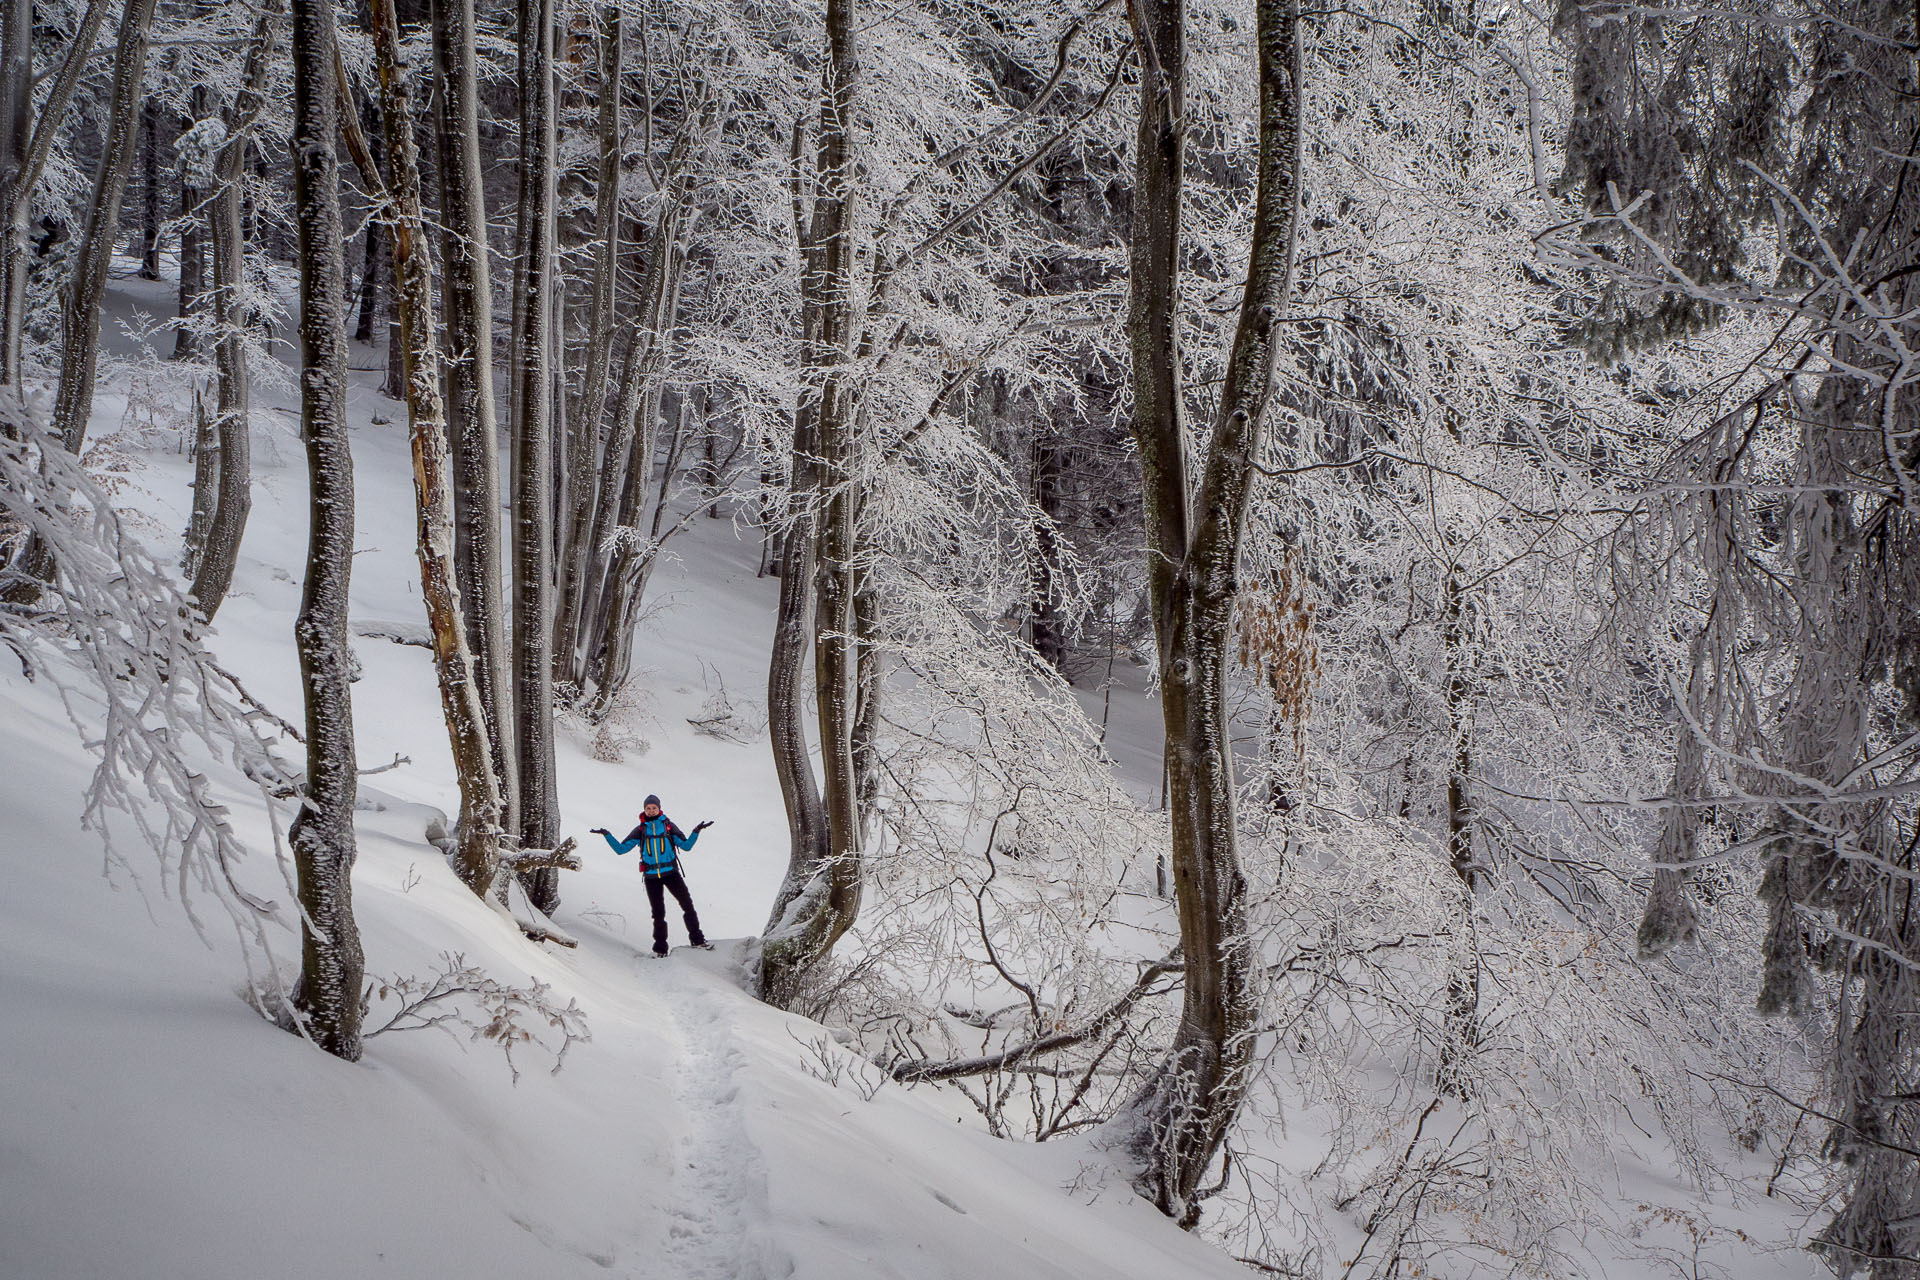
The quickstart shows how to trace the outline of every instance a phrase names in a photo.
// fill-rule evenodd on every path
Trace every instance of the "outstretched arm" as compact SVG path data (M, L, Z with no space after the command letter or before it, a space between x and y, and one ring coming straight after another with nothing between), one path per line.
M593 831L601 835L616 855L623 855L631 850L638 843L637 839L620 840L605 829L597 829Z
M670 834L675 847L683 851L691 849L697 840L701 831L712 824L711 821L702 821L691 832L683 835L676 830Z

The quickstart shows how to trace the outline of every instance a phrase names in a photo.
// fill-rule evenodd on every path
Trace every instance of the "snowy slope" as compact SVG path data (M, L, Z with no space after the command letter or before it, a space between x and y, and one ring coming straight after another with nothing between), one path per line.
M0 1026L0 1277L594 1276L1204 1277L1245 1273L1129 1196L1106 1154L1081 1143L1032 1148L992 1141L959 1122L934 1093L858 1087L860 1067L811 1023L758 1005L736 983L738 944L646 960L647 905L633 865L589 843L585 871L565 878L560 922L583 941L577 953L531 945L460 886L422 836L429 820L457 800L426 651L370 636L354 642L365 671L354 692L362 768L409 760L364 782L355 894L371 975L428 974L442 953L458 953L504 982L542 981L586 1010L592 1034L554 1075L536 1050L521 1050L517 1085L497 1049L459 1034L403 1033L371 1040L365 1062L347 1066L264 1024L241 999L243 968L230 946L202 943L160 885L103 873L98 841L75 823L91 763L47 685L0 666ZM759 696L774 586L752 579L758 548L724 522L699 520L658 575L639 659L648 696L635 730L652 744L620 765L591 760L577 734L563 735L558 771L566 831L621 824L653 790L682 822L717 819L690 860L690 881L711 935L738 940L758 929L785 859L784 823L765 748L700 737L687 726L722 679L736 703ZM220 659L283 716L299 717L291 631L304 538L304 477L291 390L257 392L255 507L234 589L212 639ZM353 614L370 631L420 615L403 415L357 374L355 450L360 508ZM150 514L149 535L163 553L186 523L188 462L160 437L120 445L138 464L122 500ZM224 774L216 781L260 857L250 883L283 896L258 795ZM164 313L166 286L120 280L114 302ZM103 387L93 438L119 429L127 398Z

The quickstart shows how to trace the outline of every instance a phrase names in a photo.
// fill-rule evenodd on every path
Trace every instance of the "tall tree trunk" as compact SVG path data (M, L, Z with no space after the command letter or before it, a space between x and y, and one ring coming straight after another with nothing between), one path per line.
M501 824L508 832L518 831L518 775L510 656L506 633L501 546L498 440L493 374L491 278L478 124L476 30L473 0L435 0L432 16L434 53L440 86L435 115L446 280L443 301L449 348L446 371L448 428L453 448L456 576L502 805Z
M29 221L34 187L44 171L75 90L90 61L92 50L108 9L108 0L89 0L37 119L34 113L32 0L0 0L0 387L19 386L23 377L25 306L28 289ZM145 38L143 33L139 53L144 62Z
M1062 471L1061 442L1048 426L1036 421L1031 451L1031 495L1041 517L1034 522L1033 585L1030 609L1032 646L1041 659L1060 670L1065 660L1065 639L1059 609L1059 519L1062 513L1060 489Z
M789 532L769 689L771 731L776 701L785 702L772 745L790 818L790 862L762 946L758 987L764 998L786 1006L858 915L861 888L862 816L855 738L859 714L859 647L855 634L857 493L852 482L858 395L844 368L855 351L863 308L855 295L855 229L851 209L854 168L853 110L859 70L855 0L828 0L827 13L828 60L814 171L810 225L803 239L802 305L806 356L819 385L817 401L804 411L812 461L802 462L802 427L796 422L795 478L812 481L804 497L816 525L810 538L798 527ZM812 637L823 778L817 806L825 831L814 830L807 792L812 780L796 709L798 642L790 630L800 620L789 590L812 590ZM800 560L811 555L811 582ZM811 544L808 552L794 553L795 542Z
M554 644L555 678L584 688L584 664L578 652L584 601L589 589L593 548L589 539L596 522L594 507L600 424L603 418L611 355L616 280L620 257L620 219L622 31L618 6L608 5L601 10L598 121L598 141L601 153L596 192L596 264L592 285L586 365L581 392L573 413L572 445L566 479L567 536L561 560Z
M690 128L677 139L669 156L652 229L648 236L640 296L640 313L626 362L621 403L589 535L589 550L596 562L583 603L583 634L580 670L593 691L589 716L603 717L626 678L632 631L654 556L649 539L645 544L638 534L654 463L654 438L661 410L660 377L676 317L687 242L695 218L690 199L693 176L694 130ZM656 506L652 532L659 534L662 510ZM663 503L672 465L660 494ZM611 459L622 457L625 471Z
M194 473L192 483L192 508L183 548L182 572L190 577L197 577L213 522L218 496L220 450L215 414L208 412L203 388L196 381L192 395L194 426Z
M554 30L552 0L519 0L519 51L521 154L515 302L515 346L512 372L513 566L513 671L519 777L519 835L523 848L551 848L557 841L557 815L554 810L551 635L554 544L552 489L553 354L555 209ZM550 913L557 904L557 873L540 871L528 887L536 906Z
M1440 1087L1460 1097L1466 1096L1464 1065L1480 1042L1479 1005L1480 981L1475 898L1477 877L1473 856L1473 826L1469 787L1472 764L1471 696L1467 671L1467 630L1459 563L1448 564L1442 586L1441 641L1445 665L1443 690L1449 739L1449 762L1445 802L1449 863L1461 885L1460 927L1454 931L1446 997L1445 1019L1437 1076Z
M389 161L392 247L398 317L406 354L405 384L418 515L418 554L442 704L462 799L456 865L462 880L477 894L486 895L498 870L500 800L460 605L453 552L452 478L439 376L439 357L418 159L405 63L401 61L399 24L393 0L372 0L375 54Z
M213 264L212 302L219 332L215 349L217 391L216 426L218 489L212 522L190 593L208 620L215 615L230 587L251 505L249 382L244 331L250 320L244 302L244 249L241 191L246 159L248 130L263 107L272 30L264 17L258 21L247 59L244 85L226 116L228 140L216 163L216 183L208 218Z
M28 258L26 253L28 204L18 197L30 193L33 176L26 172L33 139L33 29L31 0L0 0L0 331L0 387L19 384Z
M107 138L95 172L93 196L77 254L64 315L60 373L52 426L67 451L78 456L82 449L94 398L102 306L118 232L122 200L136 149L141 82L148 49L154 0L127 0L117 34ZM51 548L35 536L21 553L16 576L4 594L9 603L31 601L54 570Z
M357 318L352 338L357 342L371 343L376 340L375 323L379 310L379 295L386 278L384 245L385 231L384 214L369 215L365 224L362 269L357 294ZM363 113L361 124L373 147L384 147L384 140L377 124L372 121L373 111ZM376 150L375 159L380 159Z
M308 559L296 634L305 701L307 776L305 799L290 831L302 911L302 970L296 999L307 1033L324 1049L352 1062L361 1054L361 1001L364 959L352 910L351 872L356 850L353 816L358 788L349 678L351 662L347 625L354 522L352 467L346 419L347 362L344 323L344 269L335 146L338 94L334 71L334 13L330 0L293 0L294 126L291 145L301 281L302 423L311 492Z
M1636 937L1636 949L1640 960L1650 961L1695 938L1698 920L1685 892L1689 864L1695 857L1698 818L1692 806L1678 803L1666 809L1661 818L1661 833L1654 860L1655 869L1648 899ZM1688 681L1684 706L1675 708L1675 755L1671 795L1680 801L1699 798L1706 778L1706 751L1700 735L1707 727L1707 692L1711 676L1709 653L1719 656L1719 648L1708 649L1720 612L1717 607L1690 645Z
M358 290L357 317L353 338L356 342L370 343L374 341L375 325L384 261L382 223L377 217L370 216L365 224L362 272Z
M141 264L139 278L150 281L159 280L160 213L159 110L157 102L149 96L142 105Z
M190 175L183 171L180 192L181 233L177 312L178 322L175 332L174 360L190 359L199 353L199 339L194 327L204 307L206 298L206 236L202 228L207 194L204 188L191 184ZM204 87L196 87L193 94L196 107L202 106L207 95Z
M1186 57L1184 0L1141 0L1130 12L1142 55L1129 318L1134 384L1133 430L1142 470L1152 613L1159 647L1173 874L1185 971L1183 1013L1168 1057L1135 1104L1137 1185L1161 1210L1189 1227L1198 1220L1201 1185L1240 1109L1253 1047L1255 1002L1245 925L1244 882L1238 863L1234 784L1226 710L1237 572L1272 373L1275 327L1291 295L1297 206L1300 73L1297 0L1260 0L1256 7L1261 111L1258 183L1247 282L1198 490L1189 485L1178 312Z
M769 668L767 700L770 745L788 819L790 839L789 866L778 889L763 934L762 951L756 979L759 998L783 1007L792 1004L805 971L800 950L805 938L794 937L790 926L803 924L808 904L787 919L829 856L827 816L810 757L803 713L804 666L812 643L815 600L813 577L815 554L812 497L815 490L812 405L802 404L796 413L790 493L792 514L780 552L779 593Z
M64 320L60 381L52 425L71 454L80 454L93 404L97 369L101 311L119 229L121 205L136 146L141 84L148 49L154 0L127 0L117 33L107 138L95 174L93 197L78 251Z

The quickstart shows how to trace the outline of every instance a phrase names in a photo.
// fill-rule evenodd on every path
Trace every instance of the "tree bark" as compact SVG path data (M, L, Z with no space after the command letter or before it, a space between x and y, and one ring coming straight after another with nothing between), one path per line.
M581 392L572 415L572 444L566 478L567 535L561 560L554 644L555 678L584 689L584 664L578 652L594 547L589 539L597 521L595 475L600 468L599 433L604 412L612 345L615 290L620 251L620 219L622 30L617 5L602 9L600 40L598 139L601 154L596 188L596 256L588 331L587 358Z
M119 229L121 205L136 146L141 83L148 49L154 0L127 0L117 33L107 139L95 173L93 197L78 252L64 320L59 389L52 424L70 454L80 454L92 409L97 371L100 315Z
M361 995L364 961L351 901L351 872L356 850L353 815L358 791L349 678L348 601L354 526L352 462L347 433L344 271L335 135L338 123L333 6L326 0L293 0L294 129L291 141L301 282L302 424L311 492L308 560L296 633L305 704L307 783L303 804L290 832L302 911L302 970L296 1000L307 1034L329 1052L353 1062L361 1054Z
M206 202L204 189L190 184L187 175L182 173L180 208L182 219L177 314L179 323L175 331L174 360L188 360L199 353L199 340L193 326L204 305L206 292L205 236L202 230L202 212ZM194 98L197 105L205 98L205 89L196 87Z
M142 107L141 257L140 279L151 281L159 280L160 215L159 110L157 102L149 96Z
M191 578L198 575L217 504L219 476L218 467L220 454L215 415L208 412L202 387L196 383L193 392L194 438L194 474L192 484L193 503L183 548L182 571Z
M244 85L226 116L228 139L216 163L216 183L208 218L213 261L212 301L218 329L215 351L217 394L215 421L218 486L212 521L190 592L205 617L212 619L230 588L251 506L249 379L244 335L249 319L243 302L244 252L241 194L247 148L247 133L262 107L271 45L271 29L264 16L257 24L247 59Z
M1032 646L1041 659L1060 671L1065 659L1065 637L1059 610L1059 541L1058 524L1062 509L1060 489L1062 472L1061 443L1048 426L1036 421L1031 449L1031 486L1033 501L1041 517L1034 522L1033 585L1030 609Z
M75 90L90 61L92 50L108 9L107 0L90 0L38 117L33 112L33 28L31 0L0 0L0 387L19 386L23 376L25 309L28 288L29 226L33 190L44 171ZM144 36L140 52L144 61Z
M406 64L401 60L399 23L393 0L371 0L376 65L389 160L392 249L398 317L405 349L405 386L418 517L417 539L423 594L432 634L436 673L461 795L456 871L475 894L489 893L499 861L500 800L459 599L453 549L452 475L440 383L432 283Z
M545 848L554 845L551 637L554 542L552 499L553 289L555 226L553 27L552 0L519 0L519 50L521 154L516 278L512 445L514 546L513 555L513 667L519 778L519 836L523 848ZM528 888L536 906L549 913L557 906L557 873L539 872Z
M583 603L583 634L579 669L593 692L588 715L603 718L626 678L632 631L656 547L640 538L639 527L654 466L654 437L661 414L660 376L678 309L679 290L694 213L690 206L694 131L691 127L677 139L668 159L653 227L648 236L640 297L640 314L623 372L622 402L608 447L588 547L596 562ZM659 534L662 511L656 506L652 532ZM662 482L662 502L670 474Z
M1261 107L1258 185L1247 281L1198 492L1189 485L1178 312L1186 57L1184 0L1141 0L1130 12L1142 54L1129 320L1134 382L1134 435L1141 464L1148 545L1148 581L1160 658L1173 874L1186 975L1182 1015L1168 1057L1133 1107L1136 1186L1164 1212L1189 1227L1197 1222L1202 1181L1227 1136L1245 1093L1255 1028L1253 963L1244 934L1245 887L1238 863L1234 784L1226 717L1231 618L1263 413L1271 390L1275 327L1291 296L1297 207L1300 73L1296 0L1259 0L1256 12Z
M372 343L385 337L384 331L376 334L376 322L382 309L380 305L381 290L388 282L386 263L386 213L377 210L368 217L364 227L364 245L361 274L357 291L358 309L353 338L355 342ZM376 166L383 160L384 136L378 122L378 107L370 100L358 114L358 123L366 139Z
M77 254L63 319L61 360L52 427L69 453L80 455L93 405L98 362L100 316L119 228L121 206L137 142L140 89L148 48L154 0L126 0L117 34L107 137L96 169L92 199ZM50 547L37 537L28 540L4 597L10 604L32 601L55 569ZM31 191L15 193L23 201Z
M448 428L453 447L456 577L502 805L501 824L506 831L518 831L518 753L514 730L512 677L503 599L498 440L493 374L491 277L478 123L476 30L473 0L435 0L432 16L434 53L440 86L435 115L446 281L442 299L450 350L446 367Z
M1442 586L1441 645L1445 664L1443 689L1449 739L1449 762L1445 802L1449 862L1461 887L1461 918L1451 948L1445 1018L1437 1077L1440 1088L1463 1098L1468 1094L1463 1065L1478 1047L1480 1038L1479 1009L1480 974L1475 915L1476 870L1473 860L1473 826L1469 787L1472 764L1471 696L1467 674L1466 623L1458 562L1448 564Z
M790 820L790 864L762 943L758 987L764 999L790 1006L810 973L857 919L861 893L863 820L855 742L859 713L860 649L855 632L857 504L854 464L857 390L844 370L857 345L863 307L855 296L853 109L860 68L855 0L829 0L827 11L828 60L814 169L810 224L803 239L802 307L806 356L819 385L817 400L796 423L795 478L811 481L802 498L816 523L811 536L798 526L789 532L769 692L770 731ZM799 608L788 593L810 589L816 701L823 769L817 812L825 822L813 827L812 778L797 714ZM802 460L802 439L811 444L811 460Z

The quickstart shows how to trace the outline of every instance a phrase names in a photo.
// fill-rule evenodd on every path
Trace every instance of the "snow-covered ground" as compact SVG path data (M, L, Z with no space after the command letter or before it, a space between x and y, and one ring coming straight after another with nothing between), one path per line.
M371 976L428 975L451 952L507 983L541 982L585 1010L592 1032L558 1070L532 1045L518 1052L519 1081L491 1043L421 1032L376 1037L360 1065L343 1064L264 1023L242 999L243 969L231 946L203 944L161 884L103 872L98 840L75 823L92 764L49 686L0 663L0 1028L0 1280L83 1278L621 1276L689 1280L771 1277L1224 1277L1248 1272L1131 1196L1108 1154L1084 1139L1027 1146L988 1139L937 1092L888 1085L811 1022L761 1006L739 988L740 947L761 925L787 856L784 818L764 739L738 744L691 728L721 687L737 705L761 699L776 583L755 578L759 544L726 521L696 520L652 582L629 728L640 739L619 764L594 759L577 727L561 733L557 771L565 832L583 837L585 870L564 877L559 922L581 940L577 952L532 944L466 892L423 836L428 822L457 799L427 650L382 637L411 635L421 617L404 412L360 373L354 387L358 531L353 593L356 728L362 768L405 762L364 779L354 888ZM291 386L255 391L255 505L233 592L219 615L211 647L256 696L286 717L300 715L291 633L305 539L305 475ZM649 960L647 902L635 868L585 832L628 823L649 791L684 825L715 820L688 860L688 879L716 949ZM164 558L187 523L190 467L172 435L127 433L124 501ZM1127 669L1112 708L1113 751L1137 795L1154 788L1153 708ZM1622 1225L1640 1212L1684 1250L1687 1229L1633 1204L1696 1206L1697 1195L1622 1156ZM1742 1275L1815 1276L1818 1266L1798 1252L1759 1260L1730 1235L1771 1215L1725 1207L1714 1251ZM272 838L257 794L227 770L215 782L259 855L256 882L273 891ZM115 309L167 310L166 284L115 281ZM102 387L93 439L122 431L128 398L119 384ZM1279 1158L1310 1166L1321 1135L1300 1115ZM1607 1275L1673 1274L1646 1257Z
M48 685L0 670L0 852L7 888L0 907L0 1275L13 1278L595 1275L672 1278L1226 1276L1240 1269L1115 1186L1106 1155L1085 1145L1032 1148L991 1141L930 1093L885 1085L815 1025L758 1004L737 985L738 940L757 932L785 863L785 824L765 747L700 736L686 724L721 687L737 702L759 698L775 583L753 578L759 547L725 521L698 521L656 577L636 681L645 691L633 729L650 744L618 765L591 759L579 732L561 735L559 785L567 833L630 822L646 792L658 792L681 824L715 819L689 860L688 878L716 950L648 959L648 909L635 865L587 836L585 870L566 877L561 921L582 940L577 952L531 944L461 887L423 837L428 820L457 800L427 651L374 636L357 637L356 731L363 768L410 761L365 779L354 890L371 975L427 974L451 951L511 984L537 979L585 1009L592 1035L551 1075L549 1058L523 1048L518 1084L492 1044L422 1031L374 1038L361 1065L343 1065L261 1021L242 999L243 971L231 947L203 944L160 884L102 875L100 846L75 820L92 764ZM211 646L257 697L296 720L299 703L291 636L304 543L304 471L293 391L263 387L256 397L255 505L234 590L219 618ZM420 609L404 414L355 375L358 529L352 612L359 632L417 625ZM185 524L190 467L167 440L130 437L119 446L135 464L122 495L161 554ZM229 776L218 780L272 887L270 834L256 793ZM93 440L121 431L127 397L103 387ZM119 280L116 296L164 313L166 286Z

